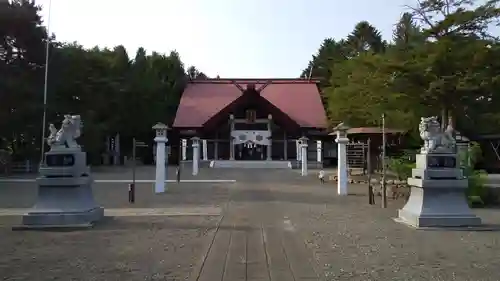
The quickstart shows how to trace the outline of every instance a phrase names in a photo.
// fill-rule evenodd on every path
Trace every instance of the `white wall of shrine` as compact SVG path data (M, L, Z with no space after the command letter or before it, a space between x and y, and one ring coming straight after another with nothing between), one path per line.
M243 119L230 115L228 121L229 126L228 131L216 133L214 139L201 139L200 144L200 161L223 160L247 159L260 160L294 160L301 161L302 157L302 143L298 140L288 137L286 132L282 131L274 122L271 113L265 118L255 118L255 114L253 111L252 118ZM307 142L306 152L308 162L313 161L319 163L323 163L323 145L321 141L317 140L311 140ZM181 139L181 161L191 161L193 153L190 139ZM219 138L219 133L225 137Z
M277 158L272 156L269 160L293 160L302 161L301 141L294 139L289 139L285 138L276 140L271 138L267 140L270 144L274 144L274 149L284 149L281 153L282 157ZM223 160L231 160L230 157L220 157L220 150L223 143L227 149L228 148L229 140L200 139L200 161ZM308 142L307 153L307 160L321 163L323 162L324 144L321 140L312 140ZM193 161L193 148L189 139L181 139L181 147L180 156L182 161ZM245 141L235 141L233 145L246 145ZM288 153L293 146L296 153ZM238 149L235 149L235 153L237 153ZM268 142L262 142L263 145ZM254 142L258 144L260 142Z

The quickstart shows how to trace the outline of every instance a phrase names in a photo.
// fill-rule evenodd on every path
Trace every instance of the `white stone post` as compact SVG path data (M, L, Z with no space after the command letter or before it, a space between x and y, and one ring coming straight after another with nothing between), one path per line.
M181 147L182 145L181 152L182 160L185 161L187 160L187 140L185 139L181 139Z
M168 127L162 123L157 123L153 128L156 132L156 136L154 140L156 143L156 166L155 189L155 193L161 193L165 192L166 186L165 188L166 174L166 151L165 146L168 141L167 136L167 131Z
M203 160L206 161L208 160L207 140L205 139L203 139L202 142L203 156Z
M338 195L348 195L347 184L348 177L347 168L347 150L346 146L349 140L347 137L347 130L350 128L347 126L343 124L345 123L341 123L333 129L336 131L337 135L336 141L338 145L338 166L337 168L338 172L338 176L337 189Z
M317 161L318 163L322 163L322 142L321 140L317 140L316 142L317 150Z
M199 167L200 149L200 140L198 137L194 137L190 140L192 140L193 156L193 160L192 175L195 176L198 174Z
M308 145L307 143L308 139L305 137L301 137L300 140L301 146L300 144L301 156L301 175L303 176L307 176L308 172L307 161L308 160L307 153L307 149Z
M267 154L266 160L269 161L273 160L272 159L272 140L271 136L272 128L271 123L272 125L272 116L270 113L268 116L268 122L267 127L269 134L270 138L269 139L269 143L267 146L267 150L266 154Z
M231 114L230 117L230 137L229 135L230 141L229 139L230 145L230 160L234 160L235 156L234 150L235 151L234 145L234 141L232 136L232 132L233 132L235 128L234 121L234 115Z
M296 160L299 161L301 160L301 144L300 140L296 140Z

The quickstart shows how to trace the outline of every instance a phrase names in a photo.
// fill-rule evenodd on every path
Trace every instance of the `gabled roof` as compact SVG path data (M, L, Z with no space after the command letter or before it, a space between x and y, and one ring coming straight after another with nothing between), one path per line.
M192 81L188 84L181 98L173 126L179 128L196 128L201 127L214 116L233 102L243 94L240 88L245 88L249 84L255 84L256 89L262 89L260 95L286 114L298 124L303 127L312 128L326 128L327 124L326 115L317 86L318 81L299 79L209 79Z

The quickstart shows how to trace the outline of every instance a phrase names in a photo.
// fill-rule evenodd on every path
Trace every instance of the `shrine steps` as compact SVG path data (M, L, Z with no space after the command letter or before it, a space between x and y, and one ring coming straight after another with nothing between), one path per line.
M246 160L242 161L236 160L214 160L210 162L210 168L250 168L267 169L265 168L272 169L292 169L292 163L289 161L278 161L270 160L272 161L260 160Z

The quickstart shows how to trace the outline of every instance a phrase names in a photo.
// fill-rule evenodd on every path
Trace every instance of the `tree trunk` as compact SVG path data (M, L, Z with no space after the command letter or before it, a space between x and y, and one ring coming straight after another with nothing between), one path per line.
M444 105L441 110L441 130L444 131L446 129L448 120L448 111L446 107Z

